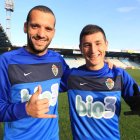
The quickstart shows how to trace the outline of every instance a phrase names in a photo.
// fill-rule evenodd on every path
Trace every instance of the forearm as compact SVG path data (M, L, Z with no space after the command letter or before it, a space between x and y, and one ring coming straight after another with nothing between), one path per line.
M9 104L0 100L0 121L3 122L8 122L18 120L23 118L28 117L28 116L25 109L25 104L27 103L19 103L13 104Z
M140 92L139 87L135 82L132 87L132 91L130 91L134 94L131 96L126 97L125 102L126 100L126 103L131 107L129 108L133 111L139 111L140 113Z
M133 97L129 97L126 101L126 103L131 107L129 108L133 111L140 111L140 95L139 97L135 96L131 96Z

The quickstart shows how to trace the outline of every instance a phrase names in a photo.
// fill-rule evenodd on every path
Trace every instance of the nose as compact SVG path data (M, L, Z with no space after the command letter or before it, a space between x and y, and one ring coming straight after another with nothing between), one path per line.
M42 38L45 37L45 29L41 28L39 29L38 30L37 35Z
M97 50L97 46L93 44L92 44L90 48L90 52L93 53L95 53Z

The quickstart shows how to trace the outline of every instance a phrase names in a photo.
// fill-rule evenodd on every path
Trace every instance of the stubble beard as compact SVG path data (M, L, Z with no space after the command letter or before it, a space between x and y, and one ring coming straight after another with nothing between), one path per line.
M31 39L27 36L28 44L27 43L28 48L33 52L31 53L38 54L45 52L48 48L49 45L50 45L50 41L49 43L49 44L48 44L41 49L40 50L35 47Z

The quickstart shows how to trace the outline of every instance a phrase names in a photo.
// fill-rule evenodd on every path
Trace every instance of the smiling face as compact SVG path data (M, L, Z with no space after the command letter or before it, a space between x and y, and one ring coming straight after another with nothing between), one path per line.
M107 49L108 42L105 39L103 34L101 33L103 32L96 32L91 34L85 35L81 38L80 48L86 61L86 67L91 70L97 70L101 69L104 65L104 62L105 52Z
M53 14L44 12L42 11L37 10L33 10L30 15L30 20L24 24L24 32L27 33L27 50L32 53L36 54L40 56L45 54L47 51L48 47L51 42L55 32L55 18Z

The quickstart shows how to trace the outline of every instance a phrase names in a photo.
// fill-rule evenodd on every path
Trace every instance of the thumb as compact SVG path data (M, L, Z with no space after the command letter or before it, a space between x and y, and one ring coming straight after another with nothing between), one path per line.
M42 91L42 87L39 85L38 84L37 91L32 95L32 99L37 100L38 100L38 96L40 95Z

